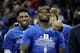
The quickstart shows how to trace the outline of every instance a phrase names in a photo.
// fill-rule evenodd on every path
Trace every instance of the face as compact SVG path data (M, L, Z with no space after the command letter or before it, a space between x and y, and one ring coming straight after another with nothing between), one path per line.
M16 11L21 7L19 6L21 5L17 4L13 6L14 10Z
M39 11L39 20L42 21L49 21L49 14L48 10L44 9L43 9Z
M30 18L28 13L26 12L20 12L17 19L18 21L21 25L22 26L27 26L29 24L29 20Z
M31 7L32 6L32 2L30 1L25 1L25 2L27 6L27 7Z

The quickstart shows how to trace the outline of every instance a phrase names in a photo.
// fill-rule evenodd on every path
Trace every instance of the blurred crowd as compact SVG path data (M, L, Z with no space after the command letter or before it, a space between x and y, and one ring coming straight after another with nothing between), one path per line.
M59 8L60 12L59 14L62 15L59 17L64 17L62 19L64 23L71 25L75 25L79 24L79 19L80 21L79 17L80 11L79 3L80 1L78 0L64 0L66 1L62 0L0 0L0 21L2 21L5 25L9 27L13 25L14 22L15 24L16 20L16 12L21 8L28 8L30 12L31 17L35 17L33 16L36 15L36 12L39 6L43 6L48 7L54 6Z
M61 16L59 16L62 21L66 24L72 25L73 26L79 24L80 17L79 19L80 13L80 9L79 5L80 1L78 0L64 0L66 1L62 0L0 0L0 24L3 24L7 26L8 27L12 27L12 26L16 21L17 23L16 18L16 12L21 8L25 8L29 9L31 18L34 19L36 14L36 12L39 7L39 6L43 6L47 7L51 8L50 7L54 6L58 8L60 13L58 14ZM34 21L31 21L32 24Z

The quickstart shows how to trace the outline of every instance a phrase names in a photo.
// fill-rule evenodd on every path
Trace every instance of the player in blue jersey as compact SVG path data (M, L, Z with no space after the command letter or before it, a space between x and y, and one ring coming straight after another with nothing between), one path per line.
M54 30L58 30L58 31L62 32L65 40L65 45L66 53L68 53L68 37L71 27L71 26L64 24L59 20L54 22L56 24L53 24L53 28Z
M65 43L66 53L68 53L68 34L71 28L71 26L66 24L63 24L61 20L60 21L57 14L59 14L59 12L57 12L57 8L52 7L50 10L50 15L51 15L50 17L50 21L53 26L53 29L56 30L57 30L63 33L65 39Z
M63 52L64 50L65 45L64 47L65 43L64 45L64 39L61 32L55 31L54 31L51 29L48 28L50 27L48 23L49 23L49 10L46 8L41 8L38 12L39 19L38 17L39 21L39 24L34 26L34 27L31 28L24 32L26 33L23 34L23 38L22 39L20 49L21 47L21 53L26 53L26 50L31 49L29 50L30 52L28 53L59 53L57 52L61 53L65 53Z
M19 26L17 26L14 28L10 29L6 35L6 37L3 44L4 53L19 53L19 50L18 52L20 43L22 36L22 35L26 28L27 30L29 27L29 20L30 18L29 13L27 9L20 9L17 13L17 20L19 24Z
M0 53L3 53L2 45L3 43L4 37L8 30L8 27L5 25L4 24L1 20L0 23Z

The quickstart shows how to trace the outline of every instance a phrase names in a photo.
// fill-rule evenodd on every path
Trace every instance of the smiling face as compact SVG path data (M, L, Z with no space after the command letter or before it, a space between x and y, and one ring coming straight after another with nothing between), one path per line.
M48 22L49 20L49 11L46 9L41 9L39 12L39 21L44 22Z
M23 12L25 11L21 12L18 14L18 15L17 19L21 26L27 26L29 23L29 17L30 19L28 12Z

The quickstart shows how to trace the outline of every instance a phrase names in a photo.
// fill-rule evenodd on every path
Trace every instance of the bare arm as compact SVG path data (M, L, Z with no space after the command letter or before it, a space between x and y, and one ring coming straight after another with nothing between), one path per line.
M61 49L59 49L59 53L65 53L65 49L63 48Z
M21 44L20 47L20 53L26 53L26 51L29 47L29 46Z

